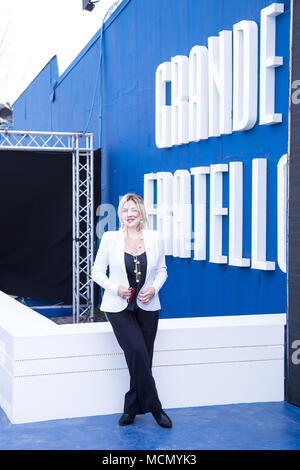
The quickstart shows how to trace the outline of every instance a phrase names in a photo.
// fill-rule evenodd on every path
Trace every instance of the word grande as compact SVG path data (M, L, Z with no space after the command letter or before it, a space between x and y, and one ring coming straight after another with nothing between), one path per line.
M219 36L208 37L208 47L196 45L191 50L189 56L178 55L159 65L156 71L155 112L155 140L157 148L166 148L191 142L196 142L224 134L251 129L257 121L258 69L258 27L255 21L244 21L234 24L233 31L222 30ZM282 114L275 112L275 68L283 65L283 58L275 55L276 35L276 17L284 12L284 3L274 3L261 10L260 47L260 80L259 101L260 125L282 123ZM166 90L168 82L171 82L171 104L167 105Z

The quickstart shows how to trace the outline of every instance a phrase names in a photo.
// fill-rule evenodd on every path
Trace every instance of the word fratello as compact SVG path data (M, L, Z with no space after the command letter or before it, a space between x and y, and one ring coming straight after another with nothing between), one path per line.
M218 36L208 37L208 46L196 45L191 49L189 56L178 55L159 65L156 70L155 125L155 140L157 148L169 148L173 146L196 142L236 131L245 131L253 128L257 121L258 113L258 27L256 22L243 20L233 25L233 31L222 30ZM275 55L276 37L276 17L284 12L284 3L274 3L261 10L260 38L259 125L270 125L282 122L282 115L275 112L275 68L283 65L283 58ZM171 85L171 103L167 104L167 85Z
M159 230L164 240L166 255L197 260L207 260L207 219L209 219L209 262L262 270L267 271L275 270L275 261L267 260L267 158L253 158L252 163L251 232L251 259L243 256L243 162L231 162L227 164L215 164L190 168L190 170L176 170L174 174L167 172L148 173L144 175L144 200L150 228ZM280 269L286 273L286 241L287 191L287 155L283 155L279 160L277 166L277 261ZM223 253L223 218L228 216L228 255ZM229 173L227 190L229 190L228 207L224 207L223 200L223 177L225 173ZM209 193L209 201L207 205L207 178L210 178ZM193 181L193 201L192 198L192 177Z

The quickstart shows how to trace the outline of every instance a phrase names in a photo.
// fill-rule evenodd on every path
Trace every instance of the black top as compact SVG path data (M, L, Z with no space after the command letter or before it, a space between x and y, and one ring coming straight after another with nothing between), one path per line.
M137 307L136 299L139 291L144 284L145 283L147 266L147 260L146 251L141 254L137 256L134 256L126 252L125 253L125 265L129 283L129 286L135 288L135 292L133 298L126 308L126 310L134 311ZM138 262L137 267L140 274L138 277L140 282L137 282L137 277L135 272L136 266L135 260Z

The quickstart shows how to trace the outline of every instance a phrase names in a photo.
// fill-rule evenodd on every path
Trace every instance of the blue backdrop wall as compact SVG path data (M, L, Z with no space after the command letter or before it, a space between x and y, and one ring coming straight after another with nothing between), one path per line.
M268 271L217 264L204 261L167 256L168 280L161 292L162 317L180 317L247 314L281 313L286 311L286 275L279 268L277 261L277 166L279 158L288 151L289 44L290 12L289 1L276 2L267 0L161 0L124 0L115 13L106 23L102 40L100 30L65 73L59 78L56 59L53 58L14 104L15 129L95 132L95 148L102 147L102 202L112 204L117 208L119 196L127 192L143 194L144 174L160 171L174 172L179 169L236 161L244 162L244 209L243 256L251 258L251 206L252 158L266 158L268 167L267 201L267 259L276 261L276 270ZM260 29L260 11L272 3L284 3L284 13L276 18L276 56L283 56L283 66L276 68L276 112L282 113L282 123L270 126L256 124L251 130L224 135L167 149L158 149L155 144L155 73L158 65L176 55L188 55L193 45L207 45L208 36L217 36L221 30L232 30L234 24L243 20L254 20ZM223 218L223 254L228 256L228 217ZM224 174L224 207L228 207L228 174ZM99 67L102 47L103 56L101 73Z

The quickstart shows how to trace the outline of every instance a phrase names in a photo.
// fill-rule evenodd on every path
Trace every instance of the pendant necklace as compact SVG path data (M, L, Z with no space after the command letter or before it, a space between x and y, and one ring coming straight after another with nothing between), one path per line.
M142 243L140 242L144 239L142 238L144 237L140 236L140 241L135 251L131 250L129 250L131 255L133 256L135 267L134 272L136 276L136 282L139 283L141 274L140 269L140 262L138 259L137 251L138 252L142 247Z

